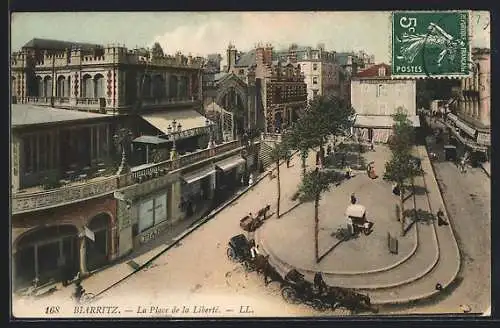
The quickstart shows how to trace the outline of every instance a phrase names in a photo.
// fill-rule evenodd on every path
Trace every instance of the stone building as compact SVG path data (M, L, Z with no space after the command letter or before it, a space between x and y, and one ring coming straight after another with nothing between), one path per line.
M93 45L55 40L34 39L12 56L12 173L12 233L15 289L59 281L70 272L84 277L107 264L128 254L161 235L169 227L185 219L193 220L231 196L258 151L259 144L249 145L236 140L216 140L216 126L200 112L202 92L201 76L202 60L179 54L156 58L147 50L128 50L123 47Z
M284 61L290 60L291 62L299 64L304 75L307 88L308 99L312 99L316 96L340 96L340 67L337 62L335 52L325 50L324 44L319 44L316 48L300 46L293 44L285 51L276 52L275 58Z
M230 44L227 50L227 64L221 72L216 74L206 74L205 79L212 86L212 90L204 90L207 96L204 103L205 110L221 111L223 110L233 113L236 122L240 119L236 126L242 126L247 129L257 128L269 133L275 133L297 118L298 112L306 107L307 97L307 86L304 82L304 77L300 69L300 65L291 61L273 60L273 47L269 45L259 45L254 49L244 53L237 50L234 45ZM235 128L241 131L241 128Z
M148 53L140 49L130 50L122 46L111 45L107 46L64 41L40 39L35 38L24 45L21 50L11 55L11 68L12 94L14 102L106 113L127 113L138 107L140 98L142 110L168 106L193 105L201 100L201 72L202 58L195 58L178 53L173 56L165 56L161 58L148 58Z
M416 111L416 87L415 80L392 79L390 66L385 64L379 64L357 73L352 79L351 84L351 103L356 112L355 132L360 139L377 142L387 142L392 131L393 120L392 115L396 112L398 108L403 108L407 114L414 127L420 127L420 121Z
M447 114L446 121L447 125L451 128L452 133L461 144L481 161L489 161L490 156L491 138L491 115L490 111L491 101L491 89L490 82L491 74L490 49L474 48L472 51L472 76L461 80L460 93L458 101L453 103L451 107L451 112Z

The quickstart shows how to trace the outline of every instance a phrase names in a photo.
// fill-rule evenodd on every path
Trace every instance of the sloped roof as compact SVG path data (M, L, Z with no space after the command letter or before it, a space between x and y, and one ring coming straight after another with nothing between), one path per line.
M44 39L34 38L25 44L22 48L30 48L47 49L52 50L50 49L61 50L75 48L91 49L94 48L102 47L102 45L96 44L85 43L77 42L65 41L48 39Z
M109 117L109 115L84 112L73 110L60 109L23 104L12 104L11 119L12 127L17 127L31 125L65 122L95 119Z
M381 78L390 77L391 75L391 66L384 63L381 63L359 72L356 75L356 77L365 78ZM379 76L379 68L381 67L385 67L385 76Z
M255 49L250 51L249 51L241 55L239 59L238 58L234 66L237 67L248 67L256 63L256 53Z

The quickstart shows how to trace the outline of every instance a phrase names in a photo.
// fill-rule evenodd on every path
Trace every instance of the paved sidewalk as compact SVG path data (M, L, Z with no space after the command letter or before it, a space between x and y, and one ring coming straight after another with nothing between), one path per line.
M277 265L281 275L292 268L297 268L306 274L306 278L312 279L315 272L319 271L323 272L325 280L330 285L341 286L368 290L374 303L382 304L406 302L431 296L436 293L435 286L438 281L445 288L455 279L460 263L457 244L450 226L437 227L430 215L435 213L439 207L443 208L441 196L424 147L417 147L416 151L421 159L426 175L415 178L416 194L405 201L405 209L417 208L420 219L410 228L405 237L399 237L400 225L395 219L394 206L398 199L392 195L390 184L379 179L375 180L370 179L364 174L360 174L325 193L320 204L320 256L336 242L330 234L339 226L345 226L343 211L348 203L350 193L355 192L359 202L367 207L368 219L375 223L373 233L368 236L362 235L356 239L341 243L317 265L314 260L314 232L313 203L302 204L278 220L270 220L258 231L256 236L264 251L270 254L272 264ZM374 161L377 173L381 176L386 158L389 158L386 147L376 145L375 152L367 152L363 154L367 162ZM390 255L387 248L387 234L388 230L399 239L399 255Z

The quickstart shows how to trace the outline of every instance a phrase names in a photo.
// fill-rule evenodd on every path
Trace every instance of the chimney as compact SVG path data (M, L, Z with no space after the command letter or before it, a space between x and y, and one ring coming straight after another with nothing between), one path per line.
M272 64L272 58L273 48L271 44L267 44L264 50L264 63L270 65Z
M265 63L264 54L264 48L261 46L263 45L258 44L255 51L256 51L256 63L257 65L261 65Z

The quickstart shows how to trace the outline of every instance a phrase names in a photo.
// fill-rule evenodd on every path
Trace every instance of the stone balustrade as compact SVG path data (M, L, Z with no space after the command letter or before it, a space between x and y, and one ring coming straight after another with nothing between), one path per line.
M211 149L206 149L196 152L184 155L173 161L169 160L154 164L149 165L145 165L145 167L123 175L114 175L107 178L99 178L93 179L73 185L68 185L55 189L51 190L31 192L21 191L13 193L12 198L12 213L17 214L60 206L110 194L118 189L158 177L165 175L169 172L199 162L209 159L211 157L220 155L226 152L233 151L242 148L240 141L233 141L216 146Z

